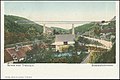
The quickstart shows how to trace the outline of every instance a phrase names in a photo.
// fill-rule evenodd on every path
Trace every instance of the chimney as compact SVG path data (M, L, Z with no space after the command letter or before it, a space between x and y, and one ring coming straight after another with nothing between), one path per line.
M74 24L72 24L72 34L76 34L74 32Z

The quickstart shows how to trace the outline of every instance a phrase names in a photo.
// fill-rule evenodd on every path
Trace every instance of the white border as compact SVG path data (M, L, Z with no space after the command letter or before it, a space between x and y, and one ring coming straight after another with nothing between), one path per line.
M119 64L119 35L120 37L119 32L120 29L119 24L119 2L117 2L116 5L116 61L118 66Z
M84 79L93 79L91 78L96 79L98 78L103 79L118 79L119 77L119 73L118 75L119 71L119 4L117 0L116 2L116 6L117 6L116 9L117 13L116 11L116 23L117 21L116 26L116 64L109 64L114 66L96 67L92 67L91 64L61 64L63 63L59 64L30 64L35 66L33 67L23 67L25 66L19 67L8 67L7 64L4 64L4 53L3 55L4 51L4 2L3 0L1 3L1 11L2 9L1 18L1 74L2 72L1 77L2 79L6 79L5 76L32 76L32 78L39 79L45 79L49 78L53 79L57 78L61 79L65 78L72 79L79 79L77 78ZM83 1L55 1L58 2L85 2ZM47 2L45 1L37 1L40 2ZM46 1L49 2L56 2L54 1ZM22 2L20 1L13 1L16 2ZM6 2L12 2L10 1L4 1ZM111 2L115 2L115 1L109 1ZM33 1L29 1L30 2L35 2ZM89 1L84 1L87 2L91 2ZM99 2L104 2L105 1L101 1ZM28 2L28 1L24 1L24 2ZM96 2L96 1L92 1L95 2ZM98 64L101 65L103 64ZM108 63L107 65L109 65ZM97 1L98 2L100 1Z

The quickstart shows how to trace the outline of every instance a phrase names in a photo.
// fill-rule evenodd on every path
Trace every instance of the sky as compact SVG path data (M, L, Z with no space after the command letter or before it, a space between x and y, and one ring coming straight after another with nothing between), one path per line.
M10 1L12 2L5 2L4 5L4 13L7 15L14 15L24 17L31 20L36 22L41 21L96 21L109 20L115 16L116 12L116 6L115 2L107 2L109 1L103 2L97 2L99 1L95 2L69 2L71 1L67 2L14 2ZM57 26L62 28L69 29L71 25L65 24L61 25L63 24L48 24L49 28L51 26Z

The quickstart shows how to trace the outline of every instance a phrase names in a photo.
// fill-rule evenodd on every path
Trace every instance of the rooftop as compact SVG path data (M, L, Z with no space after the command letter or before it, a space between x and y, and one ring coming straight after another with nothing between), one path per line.
M68 41L69 42L74 41L75 37L75 35L73 34L65 34L63 35L56 35L55 38L55 42L63 42Z

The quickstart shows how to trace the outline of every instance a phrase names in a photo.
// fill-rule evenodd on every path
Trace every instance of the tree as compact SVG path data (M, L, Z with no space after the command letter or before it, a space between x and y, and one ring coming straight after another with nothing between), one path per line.
M47 61L47 63L50 62L51 62L52 56L53 51L50 49L47 50L46 45L45 46L44 42L40 42L39 45L35 43L34 42L33 49L32 50L27 52L24 60L20 62L29 63L46 63Z
M5 45L10 44L12 44L26 41L26 40L30 41L31 40L35 40L33 39L37 37L37 35L41 34L42 30L42 26L35 23L27 19L21 17L8 15L6 15L4 16L5 20L4 18L5 22L4 24L5 28ZM17 21L21 21L21 23L23 22L24 23L25 20L26 22L26 24L22 24L18 23L20 22L15 22ZM34 24L29 24L29 23L33 23Z
M75 41L74 48L75 46L75 53L77 54L78 49L79 51L79 46L78 41Z
M68 52L71 53L73 53L74 49L74 47L73 46L69 46L68 48Z
M56 34L56 30L54 29L53 31L53 35L55 35Z
M94 31L95 35L99 36L101 31L99 27L95 27Z

